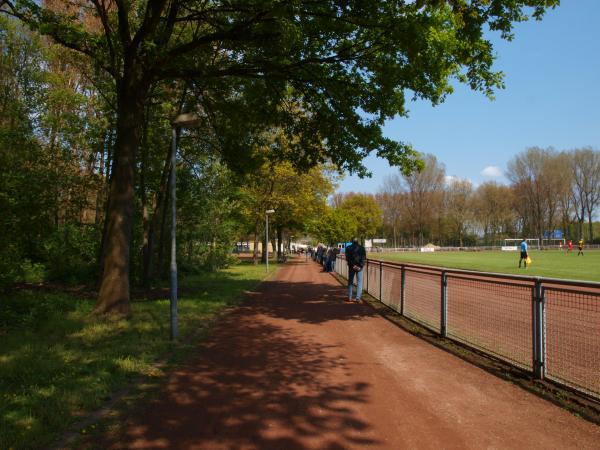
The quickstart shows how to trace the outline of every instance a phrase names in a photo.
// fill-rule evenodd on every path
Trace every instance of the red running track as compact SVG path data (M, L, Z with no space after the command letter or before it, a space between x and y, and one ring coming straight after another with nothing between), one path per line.
M379 316L369 306L345 303L346 292L331 275L320 272L317 264L296 260L282 268L270 281L264 282L246 303L221 320L208 341L203 344L187 365L171 374L158 399L144 406L142 414L129 420L119 441L112 443L113 448L166 449L468 449L572 449L600 448L600 428L574 416L558 407L418 339Z

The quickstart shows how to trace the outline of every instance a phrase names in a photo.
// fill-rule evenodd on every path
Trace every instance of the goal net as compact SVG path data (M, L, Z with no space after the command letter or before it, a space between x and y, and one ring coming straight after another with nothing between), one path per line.
M542 240L542 245L545 247L556 247L561 248L565 246L567 241L563 238L548 238Z

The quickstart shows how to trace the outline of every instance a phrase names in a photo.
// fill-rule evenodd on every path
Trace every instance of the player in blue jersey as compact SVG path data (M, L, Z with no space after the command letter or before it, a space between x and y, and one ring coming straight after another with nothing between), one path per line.
M521 268L521 263L523 262L524 263L524 267L527 268L528 250L528 245L525 239L522 239L521 243L520 244L520 251L519 268Z

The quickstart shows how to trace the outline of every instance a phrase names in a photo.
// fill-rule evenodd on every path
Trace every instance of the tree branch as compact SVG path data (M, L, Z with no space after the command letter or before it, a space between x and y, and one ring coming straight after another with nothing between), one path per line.
M141 26L136 33L132 41L133 47L136 47L142 42L152 33L155 31L160 21L162 13L168 0L154 0L148 2L144 14L144 19ZM173 0L174 5L178 4L177 0Z
M164 30L158 38L156 43L160 46L164 46L169 40L173 32L174 26L176 22L177 16L179 12L179 0L173 0L167 17L167 21Z
M124 49L130 48L131 40L130 29L127 4L126 6L124 0L114 0L117 6L118 22L118 29L120 38Z
M116 55L112 40L112 31L109 23L107 11L105 5L104 0L100 0L103 2L101 4L99 0L92 0L92 4L93 3L100 18L103 26L109 50L110 64L114 72L116 72Z

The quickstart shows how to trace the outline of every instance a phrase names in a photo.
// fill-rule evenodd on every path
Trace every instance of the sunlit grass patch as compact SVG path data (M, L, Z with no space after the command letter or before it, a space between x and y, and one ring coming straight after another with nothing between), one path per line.
M0 448L45 448L76 420L106 402L116 390L141 377L160 377L164 372L154 364L176 347L169 341L169 299L133 302L131 319L107 320L89 315L94 305L94 301L62 294L25 291L0 299L0 409ZM193 276L181 280L182 292L178 309L180 337L184 340L188 336L205 330L211 319L223 308L236 303L244 291L251 290L265 275L264 267L242 264L220 272Z
M373 253L369 254L369 258L389 260L389 261L430 265L453 268L512 274L577 280L600 281L600 250L585 250L585 256L577 256L577 249L569 253L558 250L533 250L529 251L533 262L527 269L518 267L519 252L486 251L476 252L437 252L429 253L413 252Z

